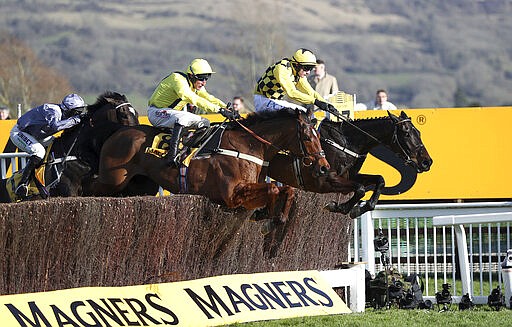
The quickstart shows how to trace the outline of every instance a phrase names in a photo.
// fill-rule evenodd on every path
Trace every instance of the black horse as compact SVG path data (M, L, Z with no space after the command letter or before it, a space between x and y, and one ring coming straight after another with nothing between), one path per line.
M360 170L369 152L383 144L389 152L397 156L406 164L413 167L415 173L421 173L429 170L432 163L431 159L421 139L420 133L412 123L411 119L402 111L399 117L388 112L388 117L336 122L324 119L319 126L322 146L328 161L332 169L328 175L312 178L306 167L298 168L293 159L285 155L276 156L269 164L269 176L276 180L288 185L319 193L338 193L347 194L353 192L353 196L345 203L330 202L326 207L328 211L349 214L353 218L374 209L385 186L384 178L380 175L360 174ZM366 192L373 189L373 193L368 201L360 201ZM281 167L277 170L273 167Z
M33 182L40 187L32 187L30 199L40 199L49 196L78 196L82 194L83 183L97 168L97 159L103 143L109 136L122 127L138 125L138 115L124 95L115 92L107 91L98 97L94 104L87 106L87 113L80 123L72 128L64 130L50 145L47 150L47 155L42 166L37 171L38 180ZM12 202L17 200L12 191L16 184L15 175L10 178L0 180L0 203Z

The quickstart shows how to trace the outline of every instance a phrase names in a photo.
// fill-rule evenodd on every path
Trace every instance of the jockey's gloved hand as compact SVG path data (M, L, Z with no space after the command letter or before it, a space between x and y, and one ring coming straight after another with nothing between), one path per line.
M238 110L235 110L234 113L235 119L237 119L241 118L241 116Z
M235 120L235 113L225 108L221 108L219 111L220 114L230 120Z
M314 104L315 105L321 110L325 111L329 111L328 108L330 104L326 102L321 101L317 99L315 99Z
M73 119L75 123L75 124L79 124L81 121L80 115L76 115L70 118Z
M88 112L81 112L79 115L80 118L83 119L88 117Z

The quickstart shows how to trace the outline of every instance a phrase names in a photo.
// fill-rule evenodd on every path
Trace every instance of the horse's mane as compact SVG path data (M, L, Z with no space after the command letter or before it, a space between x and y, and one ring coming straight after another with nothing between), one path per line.
M390 120L390 116L380 116L378 117L374 117L358 118L350 121L357 124L358 123L362 123L369 122L369 123L373 122L386 121ZM322 119L322 123L338 126L344 125L346 123L343 121L333 121L326 119L324 119L323 121Z
M356 121L369 121L384 120L388 120L391 118L388 116L382 116L378 117L372 117L360 118L353 120Z
M128 102L128 101L125 95L112 91L105 91L104 93L99 96L94 104L88 106L88 109L93 112L98 108L111 103L119 103Z
M273 111L263 111L256 113L249 113L243 121L244 125L248 126L256 124L264 121L281 119L288 118L296 118L298 114L294 111L290 110L277 110Z

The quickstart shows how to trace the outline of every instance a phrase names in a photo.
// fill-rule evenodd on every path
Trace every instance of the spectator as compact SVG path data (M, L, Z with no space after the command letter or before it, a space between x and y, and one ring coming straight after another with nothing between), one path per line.
M0 120L7 120L11 119L10 114L10 109L4 106L0 106Z
M396 110L397 108L394 104L388 101L388 96L386 90L382 89L378 89L376 93L376 97L374 102L370 102L367 107L368 110Z
M234 110L239 112L241 114L245 114L253 112L245 106L245 102L243 97L239 96L235 96L234 98L233 96L232 105Z
M310 78L310 84L324 99L328 99L339 91L338 84L336 77L331 75L326 72L325 63L322 59L317 59L316 61L317 65L314 69L314 74Z

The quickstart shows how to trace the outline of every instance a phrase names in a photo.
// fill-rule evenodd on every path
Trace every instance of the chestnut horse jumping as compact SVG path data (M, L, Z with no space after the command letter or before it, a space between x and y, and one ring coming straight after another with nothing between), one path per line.
M310 165L312 174L321 175L330 168L322 149L318 135L307 112L281 110L276 112L262 113L249 115L245 120L226 122L210 127L217 130L209 140L217 140L213 146L210 141L200 147L211 151L200 151L191 157L187 167L178 168L167 166L165 160L148 151L161 130L150 126L139 126L123 128L111 136L104 144L101 152L98 178L92 181L89 187L88 195L96 196L113 195L123 192L134 176L145 176L151 182L175 194L179 193L204 195L212 201L230 208L244 208L248 210L264 208L268 208L268 216L260 219L270 218L277 222L284 222L287 218L294 194L292 188L264 182L265 172L269 162L279 151L301 162L301 166ZM284 207L280 208L283 200Z
M387 117L337 122L323 120L319 127L322 145L327 158L333 170L324 176L313 178L307 168L297 166L289 157L278 155L270 162L269 176L278 181L299 188L318 193L338 193L347 194L353 192L353 196L345 203L330 202L326 207L328 211L349 214L351 218L356 218L365 212L373 210L385 185L385 181L381 175L372 175L359 173L368 153L374 148L382 144L388 148L403 160L407 164L413 166L418 173L425 172L430 169L432 161L421 139L420 133L413 124L410 118L402 111L399 117L389 113ZM373 194L368 201L360 201L368 190L373 190Z

